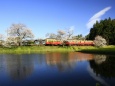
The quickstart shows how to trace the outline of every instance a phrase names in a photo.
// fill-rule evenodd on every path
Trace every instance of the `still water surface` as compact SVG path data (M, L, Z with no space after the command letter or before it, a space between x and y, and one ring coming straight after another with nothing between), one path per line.
M36 54L24 54L20 55L2 54L0 56L0 86L96 86L96 84L100 84L100 86L115 86L115 56L109 55L89 54L74 52L66 53L52 52L54 53Z

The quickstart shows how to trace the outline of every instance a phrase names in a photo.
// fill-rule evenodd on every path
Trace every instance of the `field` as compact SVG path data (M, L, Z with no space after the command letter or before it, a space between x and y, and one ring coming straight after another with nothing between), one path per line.
M18 47L6 48L2 48L1 46L0 51L1 54L8 53L14 53L18 54L27 53L38 53L51 52L66 52L75 51L71 48L73 47L66 47L52 46L22 46Z
M61 46L22 46L18 47L6 48L0 47L0 53L3 54L7 53L10 54L15 54L30 53L37 53L52 52L80 52L91 53L106 54L115 54L115 46L110 45L112 46L107 46L99 48L92 46L63 46L65 47Z

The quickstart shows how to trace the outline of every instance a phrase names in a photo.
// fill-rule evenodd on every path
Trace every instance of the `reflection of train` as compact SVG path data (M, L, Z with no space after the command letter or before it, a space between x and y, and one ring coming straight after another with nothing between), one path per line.
M46 39L45 40L45 45L72 45L85 46L93 46L94 44L94 42L90 40L78 40L70 39L62 42L62 41L56 39L52 39L48 38Z
M65 71L66 69L70 70L71 68L75 67L77 62L82 61L86 61L87 60L88 61L93 60L94 56L93 54L88 54L77 52L62 53L56 52L52 52L54 53L46 53L46 61L47 65L52 66L57 66L55 67L59 69L59 71Z

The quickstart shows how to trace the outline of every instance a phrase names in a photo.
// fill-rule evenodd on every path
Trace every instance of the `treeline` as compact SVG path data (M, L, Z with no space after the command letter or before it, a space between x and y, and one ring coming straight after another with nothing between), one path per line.
M5 36L2 34L0 34L0 46L8 47L15 46L35 45L42 45L44 44L44 40L46 40L41 38L35 39L34 40L34 35L31 29L28 28L25 24L19 23L17 24L13 24L6 30L7 32L7 36ZM73 39L82 40L84 39L85 41L85 39L81 34L76 36L73 36L74 30L74 28L72 27L68 28L66 29L68 30L58 30L57 33L48 33L45 35L49 38L59 40L64 43L66 41L69 39Z
M102 20L99 22L97 21L90 30L90 32L87 36L87 39L90 40L94 40L97 35L101 36L106 39L108 45L115 45L115 19L111 19L110 16L108 19Z
M54 33L48 33L46 36L49 38L54 38L62 41L63 42L69 39L82 40L94 40L95 44L97 44L99 46L105 45L107 43L109 45L115 45L115 19L107 18L109 19L102 20L99 22L97 21L90 30L90 32L87 36L83 37L82 34L81 34L74 36L73 35L74 31L73 27L71 27L66 30L58 30L56 34ZM19 46L23 45L24 42L24 45L27 44L31 43L27 41L30 40L28 41L32 41L34 38L34 33L33 35L32 30L31 30L25 25L20 23L18 24L12 24L7 30L7 36L5 36L1 34L0 35L0 46L8 46L15 45ZM41 39L35 39L40 41L35 41L35 43L40 44L41 44Z

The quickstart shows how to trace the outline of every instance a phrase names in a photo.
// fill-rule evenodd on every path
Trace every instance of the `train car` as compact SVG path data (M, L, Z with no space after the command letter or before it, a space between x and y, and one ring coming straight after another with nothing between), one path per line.
M53 39L49 38L46 38L48 39L45 39L45 45L52 45L56 46L57 45L61 45L63 43L59 40L51 38Z
M90 40L77 40L69 39L63 42L59 40L51 38L47 38L46 40L45 38L45 45L55 45L53 46L59 45L63 45L63 44L67 46L72 46L70 45L74 46L72 45L83 46L94 46L94 42Z
M94 42L90 40L83 40L85 41L81 40L78 40L76 44L76 45L81 46L94 46Z
M76 45L77 41L78 40L68 39L69 40L65 41L65 45L68 45L66 46L71 45Z
M88 40L86 42L85 40L85 45L90 46L94 46L94 41Z

